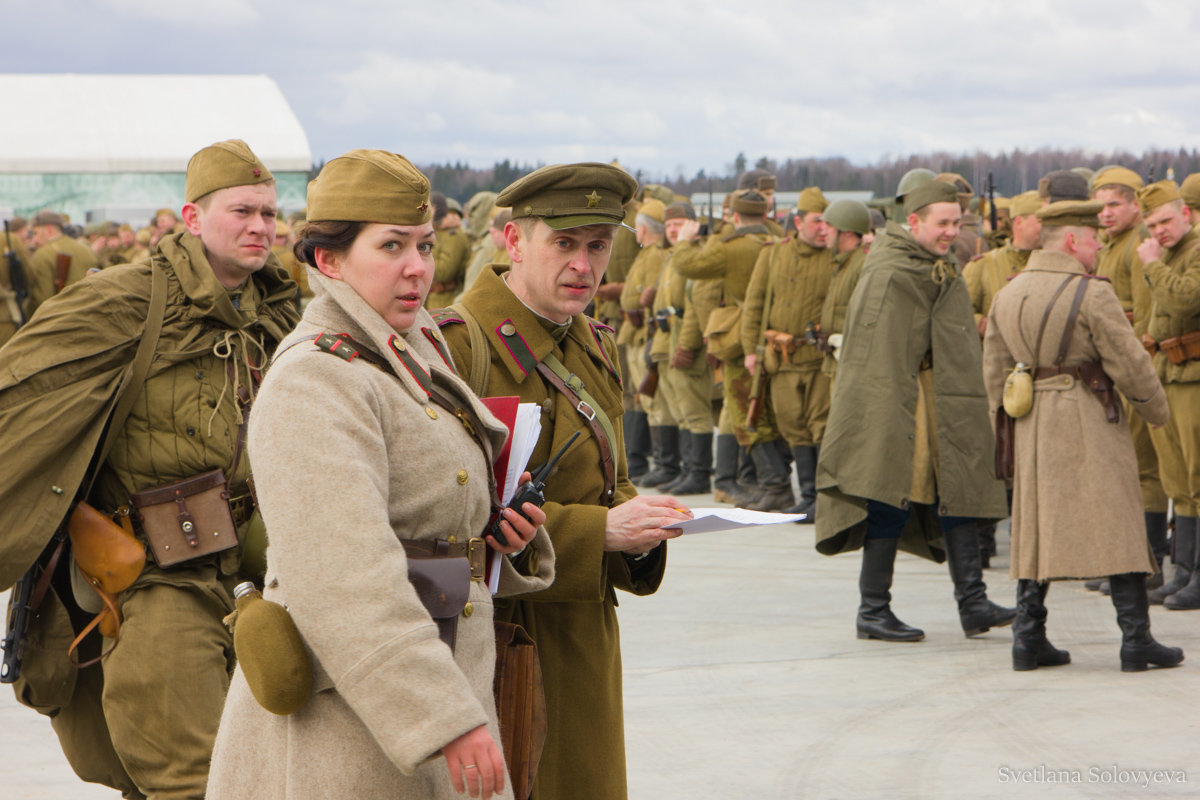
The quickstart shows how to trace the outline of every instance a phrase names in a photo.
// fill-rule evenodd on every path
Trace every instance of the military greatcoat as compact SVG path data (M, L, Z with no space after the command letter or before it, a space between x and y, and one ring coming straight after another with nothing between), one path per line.
M1015 472L1012 517L1011 578L1038 580L1088 578L1133 572L1153 573L1157 570L1145 534L1136 460L1124 410L1117 424L1107 421L1103 406L1084 383L1069 374L1035 380L1033 411L1015 421ZM1167 399L1147 355L1124 316L1121 302L1106 281L1083 278L1084 266L1066 254L1036 250L1024 271L1010 282L993 304L984 340L984 367L990 407L999 408L1006 376L1018 361L1037 367L1053 364L1064 336L1070 307L1081 280L1087 283L1063 366L1099 361L1129 404L1151 424L1160 425L1168 420ZM1054 302L1037 352L1033 352L1046 310ZM1066 287L1054 303L1055 295L1067 280Z
M542 406L542 432L530 464L540 466L577 431L583 431L545 484L547 523L556 556L556 577L549 590L496 603L496 617L523 625L537 643L542 666L548 712L548 736L533 795L536 800L620 800L626 796L621 663L616 589L643 595L657 591L665 568L666 544L660 545L641 561L603 550L607 508L637 495L627 476L621 427L622 401L615 346L609 329L581 314L552 336L552 323L535 315L508 288L499 268L492 266L484 270L461 302L486 335L490 367L485 395L518 397ZM611 448L618 465L615 496L604 497L599 446L581 415L568 400L544 380L535 365L552 352L579 378L613 423L618 441ZM449 313L438 318L454 360L466 378L472 361L467 325Z

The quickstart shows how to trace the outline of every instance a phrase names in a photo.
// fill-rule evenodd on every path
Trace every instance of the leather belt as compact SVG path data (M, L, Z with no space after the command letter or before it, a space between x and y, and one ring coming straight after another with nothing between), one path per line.
M466 557L470 564L472 580L481 581L486 577L485 570L487 544L482 538L474 537L465 542L441 540L400 540L407 554L441 557Z

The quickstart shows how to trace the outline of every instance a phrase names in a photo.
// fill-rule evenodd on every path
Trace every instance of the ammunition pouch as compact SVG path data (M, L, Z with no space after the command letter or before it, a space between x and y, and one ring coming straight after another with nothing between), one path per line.
M1159 350L1159 343L1149 334L1145 332L1142 336L1142 344L1149 355L1153 356Z
M1200 331L1195 331L1181 336L1165 339L1157 343L1158 348L1166 355L1170 363L1176 365L1182 364L1195 359L1200 359Z
M158 566L165 568L236 547L239 542L228 490L223 471L218 468L174 483L136 493L131 498L131 504L136 509L137 517ZM238 506L252 508L252 502L238 497Z

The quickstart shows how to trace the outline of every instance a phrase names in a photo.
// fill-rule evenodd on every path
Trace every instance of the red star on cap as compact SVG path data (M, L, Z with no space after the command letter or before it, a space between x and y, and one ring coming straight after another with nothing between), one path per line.
M255 168L252 170L255 178L261 177L261 171L259 168Z

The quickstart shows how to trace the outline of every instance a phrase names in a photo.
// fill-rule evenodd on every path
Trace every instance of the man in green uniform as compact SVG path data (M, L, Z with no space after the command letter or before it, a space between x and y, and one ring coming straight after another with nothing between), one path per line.
M11 454L0 462L0 588L10 587L33 563L79 499L106 514L128 510L133 493L169 486L212 470L223 469L233 521L243 544L252 528L248 461L242 450L245 417L267 357L298 319L293 300L296 288L270 255L276 212L274 177L241 140L230 140L200 150L188 165L183 213L187 231L163 237L149 261L106 269L45 302L36 317L0 350L0 434ZM232 589L240 577L240 546L161 568L151 556L135 581L115 598L124 621L116 642L90 634L79 653L84 658L112 648L100 665L76 670L68 660L66 645L97 608L97 596L85 581L72 588L70 556L65 557L29 633L22 678L14 685L20 701L50 716L66 756L81 778L115 787L130 797L203 799L213 743L233 665L232 637L221 620L233 610ZM113 438L88 494L86 475L118 396L136 400ZM149 360L131 366L146 329L157 325L162 324ZM143 544L147 534L138 521L134 533ZM146 378L132 384L135 369Z
M1030 190L1012 198L1010 208L1012 215L1012 238L1005 244L970 261L963 270L963 276L973 305L976 324L981 338L985 332L988 314L995 294L1003 288L1011 278L1023 269L1033 251L1039 247L1041 226L1036 214L1043 204L1036 191Z
M1180 185L1180 194L1185 204L1190 208L1193 219L1193 224L1196 224L1198 218L1197 215L1200 211L1200 173L1192 173L1186 177Z
M627 796L621 683L622 678L615 589L648 595L657 589L665 567L667 527L688 516L674 497L638 497L626 474L621 423L621 388L612 331L583 314L599 286L611 252L615 227L622 223L637 181L615 166L593 163L543 167L503 190L496 204L512 208L514 217L504 230L512 268L487 267L458 305L437 315L457 367L481 395L517 396L542 407L542 431L530 463L540 466L577 431L583 434L565 454L545 486L547 526L554 544L557 578L548 591L496 603L496 618L522 624L537 643L543 673L549 732L533 791L534 800L621 800Z
M444 307L450 304L458 294L464 281L470 254L470 240L461 227L461 208L456 201L451 201L439 192L433 192L430 198L434 211L434 221L436 241L435 255L435 274L426 302L426 307L432 309ZM449 206L450 202L459 207L457 212Z
M64 220L62 216L52 211L42 211L35 216L32 223L36 248L29 264L29 281L31 308L35 310L44 302L67 286L80 280L87 275L88 270L100 266L95 252L84 243L65 235L63 230ZM59 255L65 256L60 262Z
M818 453L829 410L831 388L829 378L822 370L823 353L818 347L819 319L834 269L829 232L823 216L828 203L818 187L808 187L800 193L795 218L796 236L762 251L747 289L742 333L746 370L754 370L759 355L756 349L765 338L767 344L763 354L766 370L770 376L769 395L774 422L793 454L801 494L794 507L789 475L784 467L784 481L752 507L758 510L808 514L811 520L816 502L815 476ZM765 470L777 472L778 464L771 463L770 451L760 447L755 458L760 478ZM770 293L770 308L765 306Z
M732 429L735 443L755 455L759 484L773 494L772 505L778 508L793 501L788 473L775 443L778 436L765 410L754 429L747 428L747 415L751 398L752 370L745 367L745 338L744 334L746 293L755 265L765 245L774 240L763 221L769 207L767 199L755 190L744 190L733 194L731 201L732 221L723 234L711 236L702 246L699 241L700 225L690 220L682 224L671 269L687 280L721 280L721 295L718 307L700 313L708 351L721 360L723 401L722 414ZM717 457L728 465L732 441L718 438ZM737 493L736 487L727 485L721 491L742 503L757 502L748 495Z
M1191 213L1174 181L1161 181L1139 189L1138 198L1148 236L1135 249L1151 294L1152 305L1147 331L1142 340L1153 353L1155 371L1164 386L1171 415L1167 425L1149 432L1156 452L1163 487L1175 504L1175 578L1161 588L1164 606L1175 609L1200 609L1200 457L1200 235L1192 226Z
M937 561L948 559L962 628L969 637L1011 623L1016 611L990 602L982 579L978 531L979 521L1003 519L1008 513L1003 484L993 476L994 452L978 337L963 335L973 327L970 299L949 253L962 217L954 185L929 180L904 195L910 231L893 222L872 246L850 305L829 420L818 464L817 550L828 555L863 548L857 636L893 641L919 641L925 633L901 622L889 608L897 547Z
M26 282L26 293L28 293L30 254L24 240L23 231L10 223L8 231L4 238L0 238L0 346L11 338L22 323L32 312L31 305L28 295L20 303L14 289L11 271L11 262L15 259L18 275L23 275Z
M851 199L840 199L829 204L823 216L831 231L831 246L834 270L821 311L819 330L818 349L823 353L822 370L832 381L836 375L837 353L844 336L846 316L850 300L858 283L867 254L865 238L872 230L869 210L865 204Z

